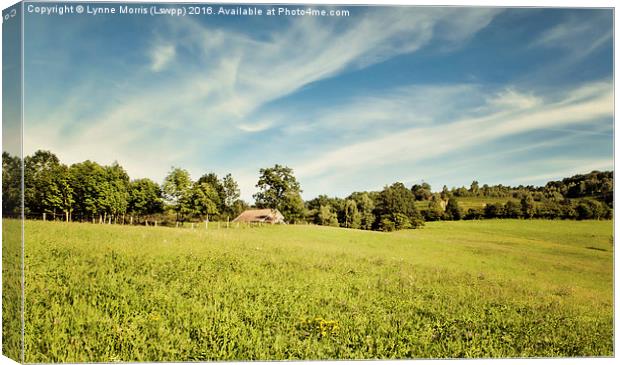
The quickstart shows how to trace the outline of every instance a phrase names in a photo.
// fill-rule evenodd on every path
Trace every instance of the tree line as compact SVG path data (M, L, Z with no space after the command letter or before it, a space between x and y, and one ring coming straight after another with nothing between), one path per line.
M123 222L143 219L156 216L161 220L166 220L166 213L173 214L176 221L182 222L192 219L201 219L209 214L215 219L226 219L235 216L250 205L240 200L240 189L230 173L220 179L215 173L206 173L196 181L192 181L188 172L184 169L173 167L161 185L147 178L131 180L125 170L116 162L108 166L101 165L89 160L68 166L60 162L56 155L48 151L38 151L23 159L24 211L27 217L44 213L54 217L61 215L65 221ZM3 211L5 215L20 213L21 163L19 158L3 152L2 160L3 164Z
M277 164L273 167L260 169L252 207L278 209L289 223L304 223L349 228L386 231L421 227L425 221L508 218L579 219L611 219L613 214L613 172L594 172L549 182L544 186L527 186L481 185L474 180L469 187L448 188L444 186L440 192L433 192L429 184L423 183L408 187L399 182L386 186L380 191L354 192L345 198L322 196L306 201L301 198L302 189L291 168ZM233 218L251 206L241 199L238 185L230 173L221 178L209 171L194 182L186 169L173 167L167 175L161 185L147 178L131 180L125 170L117 162L105 167L89 160L66 166L50 151L38 151L24 158L24 211L25 215L46 213L56 217L60 214L66 221L122 222L156 218L162 221L184 222L208 219L225 220ZM3 213L8 215L20 212L21 160L3 152ZM489 202L480 207L464 209L458 200L480 198ZM491 203L494 198L504 201Z

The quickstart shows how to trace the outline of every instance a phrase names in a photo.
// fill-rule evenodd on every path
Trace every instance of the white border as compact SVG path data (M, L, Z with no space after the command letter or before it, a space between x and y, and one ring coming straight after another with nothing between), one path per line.
M369 0L365 1L343 0L307 0L269 1L263 0L245 1L221 0L219 1L184 1L184 2L207 3L226 3L267 4L279 3L286 4L378 5L417 5L440 6L472 6L495 7L550 7L573 8L614 8L614 25L616 18L615 5L614 1L606 0L591 0L587 1L579 0L505 0L501 1L487 0L445 0L441 1L395 0ZM454 363L460 361L476 364L575 364L583 363L602 364L613 364L615 359L611 358L568 358L566 359L506 359L498 360L484 359L462 360L396 360L400 363L431 364L439 362L446 363ZM618 276L618 271L614 270L614 331L619 328L618 303L618 293L616 285ZM614 26L614 90L616 90L615 75L618 57L616 43L618 38L617 30ZM0 0L0 8L5 9L18 1ZM16 364L13 360L0 355L0 365ZM173 1L151 0L134 0L129 2L162 3L175 2ZM386 364L394 361L354 361L358 363ZM615 146L619 137L614 133L614 166L618 156ZM324 361L320 363L333 365L346 363L351 361ZM618 348L618 335L614 332L614 353L617 354ZM102 0L92 0L81 2L115 2ZM0 60L2 53L2 39L0 30ZM614 219L614 232L619 226L618 220ZM617 190L615 186L614 202L618 201ZM614 250L614 269L618 267ZM237 364L242 362L228 362L225 364ZM189 363L168 363L184 365ZM2 81L2 75L0 71L0 85ZM615 100L615 110L619 101ZM2 334L0 330L0 343L1 345ZM2 91L0 86L0 100L2 95ZM316 361L306 361L306 363L313 363ZM3 109L0 104L0 114ZM29 0L26 2L36 2L33 0ZM614 131L616 123L614 119ZM198 364L208 364L206 363L194 363Z

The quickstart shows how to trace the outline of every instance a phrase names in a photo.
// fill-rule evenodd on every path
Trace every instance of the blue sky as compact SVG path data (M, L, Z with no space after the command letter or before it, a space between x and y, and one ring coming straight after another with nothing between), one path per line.
M243 198L251 202L260 168L280 163L293 168L307 199L323 194L343 197L354 191L379 189L398 180L408 185L425 181L434 187L469 185L473 179L490 184L539 184L578 173L613 169L613 115L612 12L607 10L393 7L349 7L349 18L279 17L234 17L50 16L25 15L25 153L49 148L68 164L89 159L103 163L120 162L133 178L148 177L160 183L173 165L188 169L195 180L205 172L230 173L239 181Z

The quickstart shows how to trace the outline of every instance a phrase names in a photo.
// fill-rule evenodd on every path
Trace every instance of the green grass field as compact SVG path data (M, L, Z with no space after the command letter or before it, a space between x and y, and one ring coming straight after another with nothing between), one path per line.
M520 204L520 200L518 199L507 197L498 198L490 197L461 197L457 198L459 206L463 209L464 213L467 213L468 209L472 208L477 209L484 208L486 204L490 204L499 203L504 204L510 201ZM425 210L428 208L430 201L416 201L415 205L417 209L421 210Z
M613 230L612 221L538 221L492 220L480 221L427 223L424 229L386 233L313 226L277 226L241 229L180 229L160 227L137 227L27 221L26 226L26 362L174 361L244 359L317 359L601 356L613 356ZM19 222L3 221L8 226Z

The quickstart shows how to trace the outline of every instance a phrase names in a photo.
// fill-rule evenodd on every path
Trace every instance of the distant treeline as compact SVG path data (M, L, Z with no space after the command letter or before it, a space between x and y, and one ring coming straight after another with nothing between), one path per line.
M387 186L381 191L355 192L344 198L333 198L323 195L304 202L301 196L301 187L289 167L276 165L260 170L254 207L279 209L289 223L308 223L340 227L386 231L420 227L425 221L504 218L587 219L611 219L613 212L613 172L593 172L547 183L543 187L527 186L481 185L475 180L470 186L448 189L445 185L440 192L433 192L429 184L416 184L409 188L400 182ZM221 178L209 171L193 182L186 170L173 167L161 185L147 178L131 180L125 170L116 162L107 167L88 160L68 166L63 163L50 151L38 151L24 158L24 212L27 217L39 217L43 214L69 221L119 222L139 222L145 219L174 222L232 219L251 205L240 199L238 184L230 173ZM20 213L21 160L3 152L3 215L8 216ZM475 199L489 202L464 210L458 200L464 201Z
M239 199L239 191L236 181L229 174L220 179L215 173L206 173L196 181L191 181L188 171L178 168L172 168L162 185L146 178L131 180L125 170L116 162L109 166L104 166L88 160L68 166L61 163L55 155L48 151L38 151L24 158L24 212L27 217L40 217L44 212L49 217L61 218L67 221L91 221L111 223L120 221L138 222L146 218L162 220L171 219L182 222L192 219L201 219L209 214L214 220L231 218L248 208L248 204ZM3 164L3 215L8 216L20 213L20 159L3 152L2 160Z

